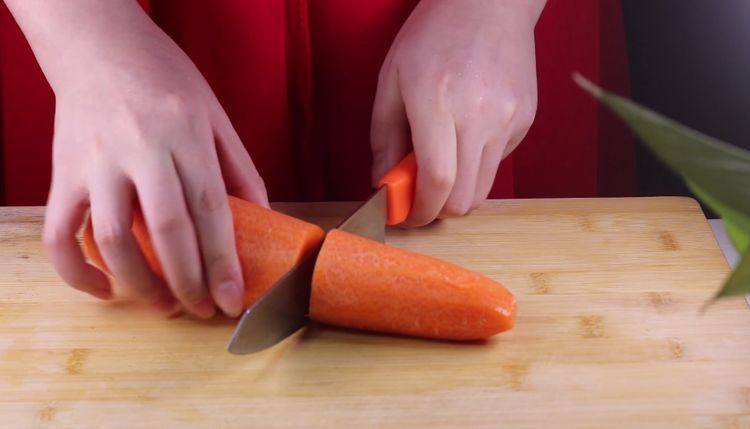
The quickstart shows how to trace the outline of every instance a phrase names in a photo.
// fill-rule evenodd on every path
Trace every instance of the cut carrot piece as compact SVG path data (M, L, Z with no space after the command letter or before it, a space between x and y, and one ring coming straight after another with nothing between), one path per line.
M483 339L513 327L515 315L515 297L500 284L483 276L448 262L393 247L339 230L333 230L328 233L317 260L312 283L310 317L323 323L359 329L447 340L472 340Z
M244 307L249 307L281 277L311 250L322 241L325 235L324 231L318 226L237 198L229 196L229 203L233 216L236 246L242 270L245 287ZM162 269L152 244L142 215L139 210L135 210L132 230L149 265L156 274L163 278ZM108 271L94 240L92 227L89 221L83 235L83 244L84 252L92 263L104 271Z

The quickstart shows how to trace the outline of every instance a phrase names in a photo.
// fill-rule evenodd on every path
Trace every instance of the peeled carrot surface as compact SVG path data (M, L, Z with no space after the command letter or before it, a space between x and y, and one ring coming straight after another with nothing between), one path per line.
M333 230L328 233L318 257L313 276L310 309L310 317L323 323L359 329L449 340L472 340L483 339L513 327L515 315L515 298L502 285L476 273L445 261L393 247L339 230Z
M249 307L285 273L301 259L305 254L322 241L325 235L324 231L318 226L237 198L229 196L229 202L233 217L236 246L242 270L245 287L244 307ZM132 230L149 265L156 274L163 277L163 272L152 244L141 211L135 210ZM108 271L94 239L90 221L84 231L83 240L84 253L100 269Z

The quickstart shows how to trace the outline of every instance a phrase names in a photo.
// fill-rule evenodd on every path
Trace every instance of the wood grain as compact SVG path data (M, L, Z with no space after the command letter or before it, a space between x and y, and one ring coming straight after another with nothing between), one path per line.
M389 243L453 261L505 283L518 297L517 327L483 344L462 344L417 340L312 326L273 348L255 355L233 356L224 350L234 322L224 319L202 322L183 317L166 321L130 303L100 303L63 285L43 255L39 240L42 208L2 208L0 216L0 427L110 427L417 428L520 428L543 427L598 428L623 427L750 428L750 312L742 298L718 303L701 316L698 308L718 287L729 269L695 201L682 198L643 198L631 199L490 201L469 217L448 220L420 230L390 230ZM349 203L277 204L280 210L332 227L355 207Z

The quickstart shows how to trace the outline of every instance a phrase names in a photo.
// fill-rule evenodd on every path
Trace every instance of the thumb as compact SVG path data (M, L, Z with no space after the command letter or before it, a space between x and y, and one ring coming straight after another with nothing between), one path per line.
M370 136L373 157L372 178L372 185L376 186L381 177L407 154L411 145L411 138L409 130L409 125L403 100L398 85L396 69L386 60L380 73L373 109Z

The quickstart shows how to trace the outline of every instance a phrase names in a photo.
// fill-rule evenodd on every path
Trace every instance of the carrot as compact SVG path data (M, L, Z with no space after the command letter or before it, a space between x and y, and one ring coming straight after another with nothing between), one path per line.
M318 257L313 276L310 309L310 317L323 323L359 329L449 340L470 340L483 339L513 327L515 314L515 297L501 285L485 277L445 261L393 247L339 230L333 230L328 233Z
M281 213L229 196L229 203L233 215L236 246L242 270L245 287L244 307L249 307L285 273L293 266L308 252L323 240L325 233L320 227ZM139 210L135 210L132 230L149 265L155 273L163 278L163 272L147 231L143 216ZM104 271L108 271L95 242L90 221L83 234L83 250L92 263Z

